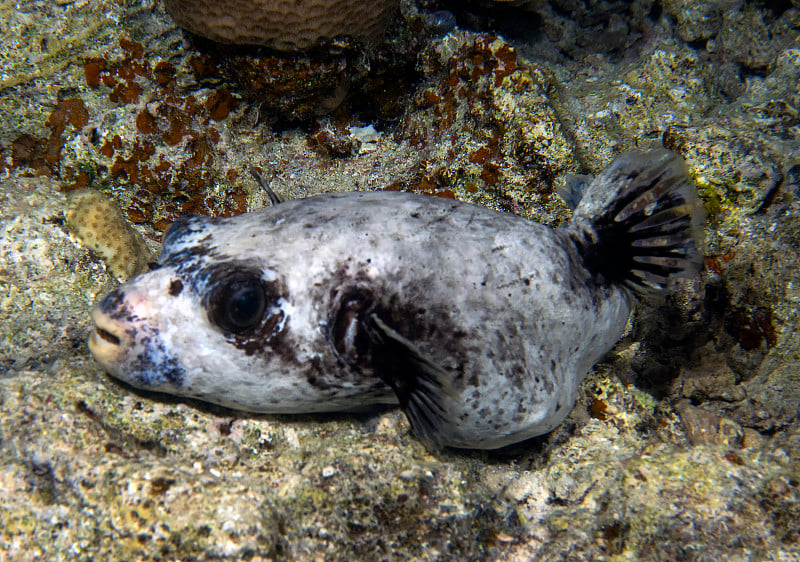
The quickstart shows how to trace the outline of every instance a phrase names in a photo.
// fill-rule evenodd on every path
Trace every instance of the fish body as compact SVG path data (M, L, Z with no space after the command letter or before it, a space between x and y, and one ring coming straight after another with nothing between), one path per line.
M515 216L456 201L395 192L352 192L294 200L232 218L191 217L177 221L166 235L158 268L135 278L103 299L92 312L96 328L89 341L94 356L110 374L135 386L195 398L246 411L272 413L296 413L357 410L375 404L400 404L420 438L434 446L496 448L551 431L571 411L581 379L622 335L634 300L631 291L653 292L676 276L696 272L699 257L694 240L700 214L678 157L666 151L625 155L592 183L567 227L553 229ZM629 233L637 225L647 237Z

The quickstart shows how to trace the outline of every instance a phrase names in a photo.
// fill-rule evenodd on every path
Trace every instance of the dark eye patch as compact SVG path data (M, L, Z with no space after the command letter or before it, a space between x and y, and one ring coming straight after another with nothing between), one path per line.
M212 322L224 331L233 334L242 334L254 330L260 326L271 302L266 287L261 278L250 273L243 272L234 275L217 285L209 302L209 317Z
M285 345L289 330L290 319L286 317L279 303L283 300L290 302L291 297L282 278L266 280L264 272L269 265L227 258L216 261L209 267L202 268L187 280L191 289L201 295L201 305L206 311L209 321L228 337L229 342L249 355L262 352L281 354L287 360L293 360L290 348Z

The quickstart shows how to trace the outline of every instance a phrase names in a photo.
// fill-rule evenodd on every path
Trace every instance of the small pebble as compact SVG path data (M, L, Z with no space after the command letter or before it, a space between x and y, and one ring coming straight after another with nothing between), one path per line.
M456 27L457 23L456 17L452 12L445 10L437 10L423 15L423 19L430 32L434 35L444 35L450 32Z

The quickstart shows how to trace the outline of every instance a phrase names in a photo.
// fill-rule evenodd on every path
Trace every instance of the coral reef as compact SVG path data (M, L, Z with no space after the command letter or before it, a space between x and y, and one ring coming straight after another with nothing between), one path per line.
M403 22L368 54L355 48L346 55L350 93L339 101L337 67L301 52L273 61L262 101L228 77L215 53L199 53L158 2L0 2L0 90L0 417L0 558L97 559L473 559L739 559L800 557L800 420L797 242L800 237L800 130L798 126L800 7L797 1L629 2L528 1L402 1ZM178 216L195 213L226 215L259 208L269 201L248 172L253 165L283 199L350 189L403 189L472 201L558 225L570 214L555 190L569 173L596 174L619 152L665 144L682 154L706 204L706 265L702 278L685 284L662 303L641 302L629 332L583 384L578 404L565 424L549 435L499 453L426 453L396 410L332 417L250 416L162 396L141 394L108 380L85 348L91 304L118 283L97 257L69 234L65 222L69 191L86 188L108 195L150 244ZM328 100L339 105L323 118L317 109ZM307 88L311 93L301 102L284 101Z
M306 49L337 38L346 36L365 42L374 41L383 34L388 22L398 12L398 0L365 1L361 0L240 0L224 2L219 0L166 0L166 9L180 27L203 37L222 43L260 45L277 49L296 50Z
M419 165L420 174L411 185L394 186L447 197L456 197L523 214L552 225L557 224L566 218L566 206L554 192L556 183L568 170L576 168L574 145L562 129L552 93L554 78L546 68L519 60L516 50L502 39L455 31L422 54L424 79L413 99L413 106L401 123L401 137L422 150L426 157Z
M233 3L204 0L168 0L166 8L181 27L191 32L190 39L199 56L193 67L195 76L199 81L220 80L227 82L249 101L260 106L263 115L279 124L307 124L317 116L330 114L345 102L362 97L390 97L395 89L403 90L408 82L413 82L415 57L427 33L418 14L408 6L401 16L398 0L382 0L376 2L329 0L269 0ZM384 112L383 118L395 116Z
M69 228L88 248L101 256L114 277L124 280L149 270L149 264L154 262L155 258L142 237L126 220L118 206L109 198L97 191L85 189L71 192L69 205L65 213L66 223Z

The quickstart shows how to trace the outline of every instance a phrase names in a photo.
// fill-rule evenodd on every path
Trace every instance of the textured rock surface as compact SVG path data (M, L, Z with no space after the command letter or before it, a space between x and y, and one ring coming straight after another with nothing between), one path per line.
M0 321L3 325L0 346L0 379L29 370L46 370L55 362L83 347L85 335L79 327L83 311L101 293L114 285L99 262L86 250L78 249L63 224L62 215L67 199L57 192L58 184L45 178L12 178L0 182L0 281Z
M343 112L311 130L276 130L233 88L195 80L192 65L199 64L160 3L2 1L0 134L0 559L145 560L222 558L339 560L416 558L421 560L798 559L800 536L800 382L798 378L800 283L795 262L800 228L798 201L798 2L715 2L708 18L690 26L697 2L650 2L552 2L541 8L541 23L512 45L486 32L457 30L434 40L419 58L420 82L397 122L373 122L380 134L360 148L355 128L370 124ZM97 257L69 235L63 223L68 201L59 188L84 183L111 195L152 245L170 220L185 212L231 213L264 206L266 197L249 178L248 166L255 165L285 199L334 190L396 188L467 199L557 224L568 213L553 189L567 172L596 173L620 151L658 146L665 139L685 156L707 204L708 261L703 277L663 303L641 305L630 332L585 382L571 418L549 436L502 453L427 454L397 411L338 417L246 416L159 396L138 394L106 378L85 350L91 302L117 285Z
M165 0L166 8L180 27L206 38L224 43L268 46L277 49L295 50L308 48L339 36L347 36L366 42L374 40L382 34L388 22L397 10L398 0L236 0L232 1L214 0Z

